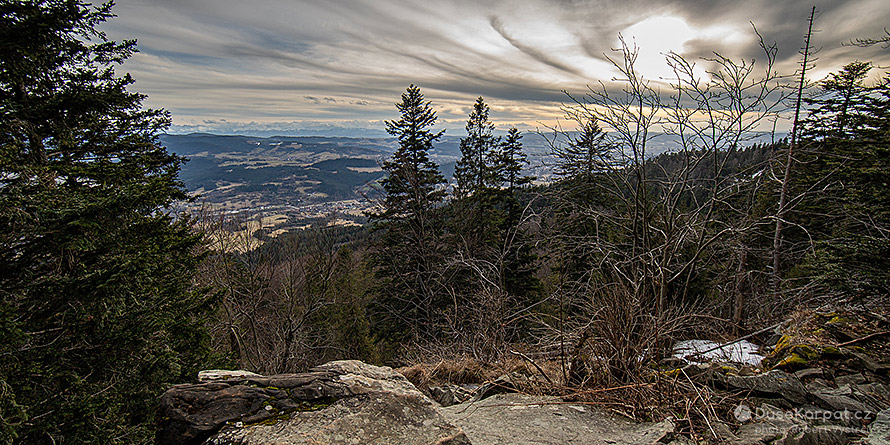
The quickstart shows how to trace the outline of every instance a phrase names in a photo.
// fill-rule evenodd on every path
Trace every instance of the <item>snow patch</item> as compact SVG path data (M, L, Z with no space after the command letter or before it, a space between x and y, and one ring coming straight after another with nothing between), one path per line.
M674 356L687 362L711 362L715 361L736 363L754 366L759 365L764 356L757 354L759 346L747 341L741 341L725 345L707 340L686 340L678 342L673 348Z

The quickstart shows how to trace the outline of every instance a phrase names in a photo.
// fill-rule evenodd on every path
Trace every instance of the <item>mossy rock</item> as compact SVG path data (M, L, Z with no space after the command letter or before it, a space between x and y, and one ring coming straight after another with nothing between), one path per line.
M792 346L791 337L787 335L783 335L776 344L773 348L772 355L785 355L782 353Z
M730 374L737 375L740 371L735 367L727 365L721 365L718 369L718 371L724 374Z
M823 346L821 352L823 357L830 358L841 358L845 356L838 348L831 346Z
M809 366L809 360L801 356L796 353L792 353L792 354L786 357L778 363L777 363L775 367L788 371L793 371L805 368Z
M776 363L774 367L792 371L800 369L807 366L812 361L821 360L825 355L835 356L839 354L837 348L815 344L793 344L789 336L783 336L772 352L771 362Z
M803 344L794 346L791 351L793 356L795 354L808 360L818 360L821 356L821 347L816 345L810 345Z

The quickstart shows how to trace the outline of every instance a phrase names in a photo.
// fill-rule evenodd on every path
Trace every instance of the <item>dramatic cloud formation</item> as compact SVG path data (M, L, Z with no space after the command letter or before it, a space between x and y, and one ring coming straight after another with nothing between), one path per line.
M171 110L176 130L227 131L255 129L280 130L345 126L381 130L381 120L397 117L393 104L408 84L417 83L436 106L444 127L461 128L475 96L483 95L491 105L493 118L499 125L513 124L528 128L560 117L559 105L567 98L562 90L579 93L600 80L609 81L616 73L605 56L612 56L620 35L641 49L637 68L653 79L670 75L663 62L663 53L672 50L692 59L718 52L728 56L761 59L751 22L767 41L779 44L779 69L793 74L811 4L794 0L660 0L441 0L434 2L399 0L184 0L121 0L114 11L120 16L105 26L112 39L137 38L141 52L123 67L138 80L135 89L149 95L148 105ZM877 46L865 49L842 45L857 37L879 36L890 23L890 4L885 0L850 0L821 6L816 43L821 50L814 76L822 76L853 60L871 60L883 66L890 66L890 51Z

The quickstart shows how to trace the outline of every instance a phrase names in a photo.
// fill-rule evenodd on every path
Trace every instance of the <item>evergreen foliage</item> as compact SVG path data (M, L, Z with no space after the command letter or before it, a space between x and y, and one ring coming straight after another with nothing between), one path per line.
M441 244L442 224L437 219L436 211L445 195L444 185L445 180L435 164L429 158L429 152L442 133L428 130L436 122L436 115L416 85L410 85L396 106L401 114L400 120L387 121L387 131L399 139L399 148L382 167L389 175L381 182L385 193L382 212L375 217L386 231L375 250L373 262L380 280L377 317L378 331L389 337L434 337L435 308L439 297L436 284L436 274L442 259Z
M502 173L503 181L510 192L516 187L520 187L530 183L534 180L534 177L521 175L523 168L529 164L526 154L523 152L521 140L522 136L518 129L514 127L509 130L501 148L500 155L500 164L499 169Z
M0 440L24 443L123 443L150 441L156 399L167 384L191 380L200 366L212 364L201 318L211 309L207 296L190 283L200 259L200 238L192 233L188 220L173 218L167 210L171 202L188 198L176 178L181 160L157 144L156 134L170 123L166 112L142 108L143 95L126 90L133 81L128 75L116 76L113 68L135 52L135 41L111 42L96 27L112 16L110 2L99 6L73 0L0 1L0 244L0 357Z
M863 83L868 73L872 67L871 63L858 61L845 65L838 73L832 73L825 79L819 83L821 94L815 98L803 100L808 106L808 117L801 122L804 131L802 137L813 139L836 138L847 138L853 136L857 129L861 124L861 119L870 112L864 108L863 99L870 91Z
M554 147L554 153L557 158L557 174L564 177L585 178L589 179L597 174L605 172L612 163L612 148L607 139L607 134L601 129L596 121L588 121L582 127L579 135L568 144Z
M402 101L395 105L401 114L401 119L386 122L387 132L398 138L399 147L389 160L383 164L383 170L389 174L381 183L386 194L382 218L387 219L414 219L422 217L444 199L445 191L440 187L445 181L436 164L429 159L429 152L433 147L434 142L440 138L443 132L435 133L427 129L436 122L436 115L429 102L425 101L419 87L411 84L401 96Z
M474 105L466 125L467 136L460 141L461 158L457 163L454 176L457 183L455 193L458 197L468 196L499 184L502 176L499 147L500 138L493 135L494 126L489 120L490 109L482 97L478 97Z
M524 323L501 324L493 320L481 321L478 314L463 313L481 310L488 312L488 317L496 319L509 313L520 314L533 305L538 296L539 283L534 274L535 255L529 246L529 238L523 223L523 209L516 197L517 189L533 179L522 175L522 169L528 162L522 150L521 133L513 127L503 141L492 134L494 126L489 119L490 110L481 96L474 104L466 125L467 136L461 140L461 158L457 165L455 176L457 183L455 198L445 215L450 233L447 242L453 258L449 276L450 290L456 296L459 307L452 308L451 325L455 336L476 337L468 343L477 343L484 337L484 354L493 353L494 345L510 339L515 341L526 333ZM497 326L481 326L492 322Z
M890 266L890 195L890 109L890 76L873 86L865 85L865 79L871 67L870 63L856 61L848 64L819 84L823 93L808 102L813 105L805 122L806 148L800 168L798 190L803 198L795 213L796 222L807 231L796 235L814 243L813 248L804 265L832 289L853 297L861 298L890 295L890 281L886 273Z

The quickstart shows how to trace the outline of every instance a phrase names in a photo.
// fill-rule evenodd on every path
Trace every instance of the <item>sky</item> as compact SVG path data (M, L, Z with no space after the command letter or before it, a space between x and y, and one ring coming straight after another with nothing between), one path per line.
M556 124L562 117L561 105L602 81L609 85L617 73L607 58L615 57L620 35L639 50L637 69L656 84L668 82L669 74L663 55L671 50L693 61L717 52L729 58L764 61L752 23L767 42L778 44L778 70L789 75L795 71L812 3L790 0L175 0L117 0L114 11L118 16L102 26L111 39L137 39L139 51L117 71L130 73L137 80L132 89L148 95L146 106L169 109L173 120L172 132L309 134L352 128L381 133L384 120L399 118L394 105L409 84L417 84L439 114L438 127L459 135L475 98L482 95L491 107L491 120L502 130L512 125L528 130ZM890 0L849 0L817 3L815 46L820 49L811 78L818 79L854 60L869 60L890 70L890 49L877 46L862 48L845 45L850 39L882 36L890 23Z

